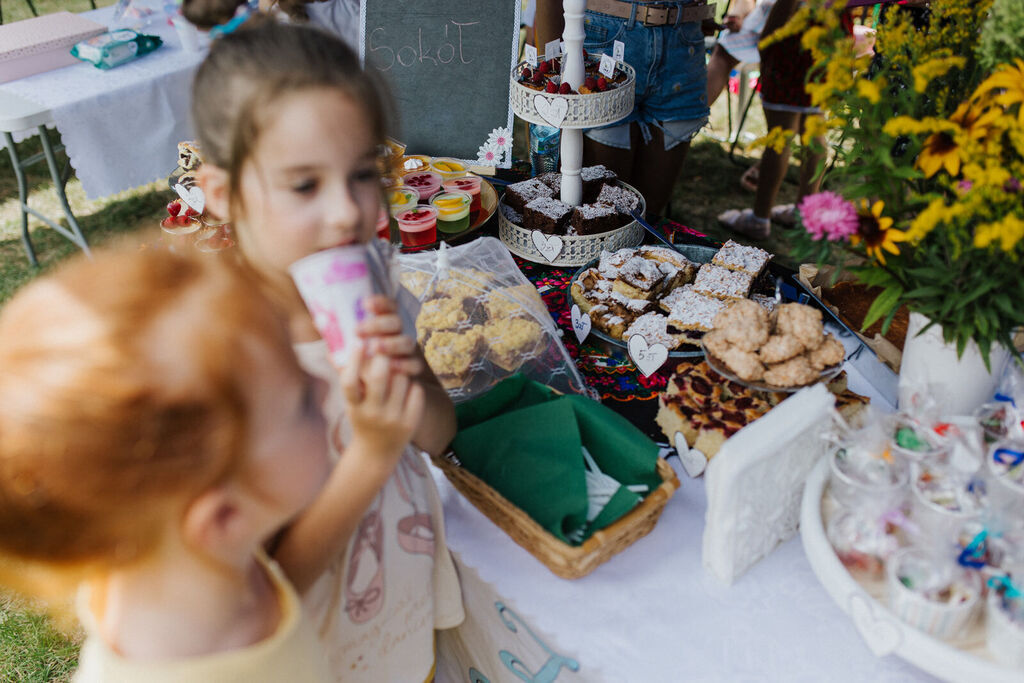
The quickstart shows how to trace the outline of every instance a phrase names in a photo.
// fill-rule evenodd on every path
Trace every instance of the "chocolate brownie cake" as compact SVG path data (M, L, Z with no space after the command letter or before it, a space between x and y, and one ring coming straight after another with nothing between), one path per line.
M571 223L579 235L589 235L602 233L617 229L625 223L617 210L612 206L601 204L584 204L583 206L577 207L573 210Z
M603 165L596 165L582 168L580 174L582 182L582 200L585 204L594 202L600 192L603 185L614 181L617 177L615 173L608 169Z
M573 211L572 207L552 197L539 197L527 203L523 212L523 227L528 230L538 230L547 234L565 234L565 229Z
M553 191L546 185L537 179L532 177L532 179L509 185L506 189L503 202L517 212L522 213L526 204L535 199L541 197L553 197Z

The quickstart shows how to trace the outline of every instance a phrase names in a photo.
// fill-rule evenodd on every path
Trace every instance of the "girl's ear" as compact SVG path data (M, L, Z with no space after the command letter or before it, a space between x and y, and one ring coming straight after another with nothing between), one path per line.
M230 561L237 554L240 545L248 543L246 526L240 503L230 487L217 486L201 494L186 507L182 522L182 536L186 545L204 554Z
M198 170L197 182L203 191L207 209L219 219L226 221L230 219L230 185L228 172L224 169L209 163L203 163Z

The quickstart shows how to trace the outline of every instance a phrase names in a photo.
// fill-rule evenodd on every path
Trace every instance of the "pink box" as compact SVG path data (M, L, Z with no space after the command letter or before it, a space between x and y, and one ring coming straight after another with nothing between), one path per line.
M76 43L107 31L107 26L66 11L52 14L20 21L0 26L0 83L7 82L80 62L69 53Z

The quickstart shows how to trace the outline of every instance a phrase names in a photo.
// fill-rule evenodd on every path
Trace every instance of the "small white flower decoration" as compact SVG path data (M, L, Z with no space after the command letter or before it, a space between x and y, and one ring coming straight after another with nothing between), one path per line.
M481 164L486 165L497 165L501 163L504 156L504 151L495 145L489 142L482 144L478 151L477 161Z
M507 151L511 150L513 142L511 129L507 127L497 127L489 134L487 142L497 147L503 151Z

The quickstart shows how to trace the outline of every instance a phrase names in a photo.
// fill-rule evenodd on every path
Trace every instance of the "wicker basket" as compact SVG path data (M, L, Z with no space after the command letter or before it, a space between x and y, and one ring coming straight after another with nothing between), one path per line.
M670 465L663 459L657 459L657 471L663 483L629 513L609 526L596 532L580 546L571 546L558 539L525 513L480 479L444 456L433 456L432 460L444 473L453 486L492 521L556 575L568 579L583 577L652 530L669 499L680 486L679 480Z
M626 73L626 81L615 87L601 93L581 94L551 94L529 88L518 81L519 74L527 66L525 62L521 62L512 70L510 96L513 111L518 117L532 123L557 127L564 129L576 129L589 128L614 123L628 116L633 111L635 90L635 70L624 62L619 65ZM556 124L542 117L538 111L536 103L538 97L546 100L550 103L556 100L566 100L567 107L564 118L561 122Z
M533 240L533 231L525 229L509 220L503 211L498 210L499 237L512 253L527 260L549 266L564 267L579 267L599 258L602 251L615 251L619 249L639 246L644 240L644 229L639 223L633 221L618 229L604 233L574 236L558 235L564 245L554 261L548 261L537 248ZM634 187L618 179L618 184L634 193L639 199L639 214L645 215L646 207L644 198Z

